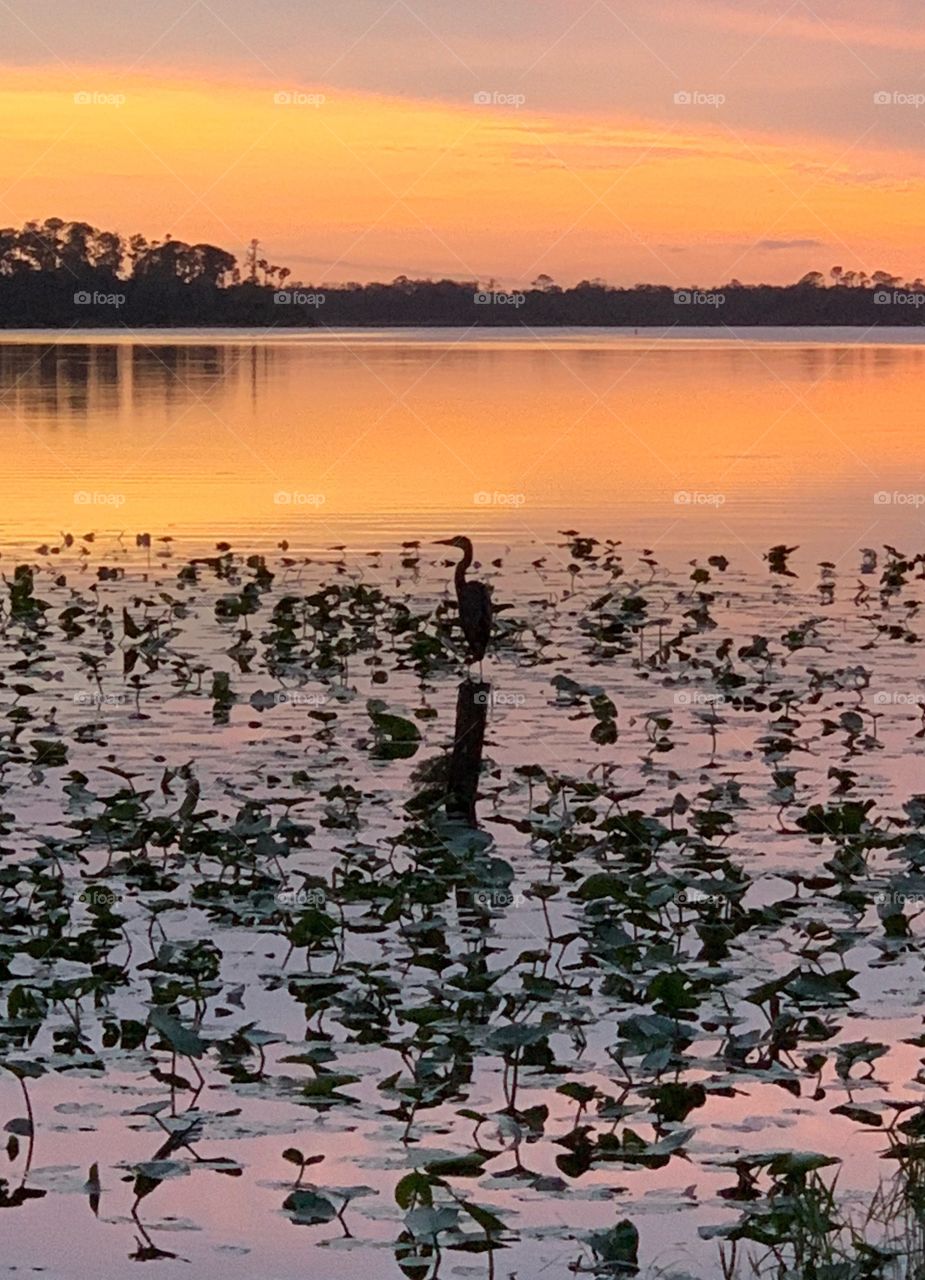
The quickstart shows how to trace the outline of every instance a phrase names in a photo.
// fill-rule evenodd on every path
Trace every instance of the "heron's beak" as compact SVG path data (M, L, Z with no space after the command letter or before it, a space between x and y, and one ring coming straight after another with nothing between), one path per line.
M454 539L450 537L449 539L437 540L432 545L445 545L450 546L454 545Z

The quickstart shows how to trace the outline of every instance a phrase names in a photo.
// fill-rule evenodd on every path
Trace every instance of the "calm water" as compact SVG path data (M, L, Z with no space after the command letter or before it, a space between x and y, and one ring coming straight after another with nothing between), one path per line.
M616 332L428 331L302 334L280 338L254 333L61 336L5 335L0 343L0 420L7 463L0 481L0 537L30 540L90 529L274 541L284 535L296 546L391 541L462 529L523 545L568 526L665 551L721 550L759 556L774 541L800 542L804 554L849 563L860 545L916 545L922 529L921 387L925 354L916 333L882 330L875 341L857 331L685 332L684 338Z
M549 1106L546 1128L523 1143L530 1183L512 1175L506 1134L489 1128L493 1164L458 1190L510 1222L509 1248L498 1258L446 1251L441 1278L566 1276L591 1255L583 1236L628 1217L639 1229L641 1276L717 1276L717 1243L698 1229L733 1223L744 1206L728 1197L736 1160L801 1150L838 1158L839 1195L857 1203L895 1172L885 1132L845 1107L923 1106L921 909L913 937L888 937L878 902L922 902L920 785L922 580L906 567L889 590L886 557L857 577L860 547L923 548L920 406L924 351L911 333L867 344L857 334L778 332L723 335L360 333L270 338L255 334L0 340L0 409L7 464L0 479L0 569L10 579L9 542L55 542L55 557L28 551L45 630L6 611L0 634L3 864L24 869L3 899L24 946L0 986L0 1009L11 1026L10 988L84 979L89 961L50 953L48 852L69 843L59 870L72 938L88 934L87 878L100 877L126 923L105 937L110 994L75 1011L54 996L15 1054L48 1068L29 1085L36 1121L30 1136L17 1081L0 1070L0 1197L27 1185L33 1195L0 1214L0 1273L123 1280L141 1260L151 1280L398 1279L407 1233L395 1186L414 1168L473 1150L472 1114L501 1118L506 1080L488 1028L553 1011L555 1071L531 1064L518 1095L520 1106ZM411 957L407 914L367 921L367 899L347 899L346 957L314 956L313 977L345 969L345 991L312 1017L305 951L292 952L276 911L226 889L214 834L229 831L272 883L322 879L338 912L347 868L388 884L427 854L408 804L453 739L460 672L451 660L420 671L410 659L409 618L431 639L451 576L443 550L401 551L400 541L460 531L472 533L507 623L485 666L492 688L479 816L517 896L476 926L448 891L437 916L452 962ZM669 922L680 966L707 984L679 1077L711 1086L690 1114L684 1153L660 1164L603 1161L581 1173L560 1163L577 1114L562 1082L589 1084L613 1101L626 1082L612 1054L622 1017L651 1005L648 972L665 971ZM695 912L668 907L630 990L612 980L611 940L574 886L611 863L605 825L621 797L648 820L699 830L662 843L644 884L635 846L624 856L638 924L653 916L648 892L678 878L730 893L726 857L755 915L719 967L701 955ZM503 1003L474 1022L472 1078L406 1123L393 1095L409 1022L397 1015L450 988L479 946ZM209 943L222 953L204 1005L203 1091L171 1085L169 1052L131 1039L176 967L173 949ZM825 1016L827 1034L773 1060L725 1053L716 1028L762 1036L770 1019L750 993L796 966L852 974L850 993L787 995L786 1012ZM830 874L837 842L811 839L797 822L815 804L871 803L878 840L846 878ZM339 1200L360 1189L344 1223L297 1224L283 1211L295 1174L282 1153L292 1146L325 1159L306 1178ZM334 586L333 649L307 626L293 655L280 605ZM120 530L235 545L241 557L184 575L181 546L140 552ZM401 978L389 1019L371 1040L356 1035L369 964ZM411 759L375 752L375 706L414 719L421 745ZM627 1128L655 1134L649 1086L665 1073L635 1049ZM219 1053L255 1025L268 1035L265 1070L233 1079ZM319 1045L351 1083L342 1102L315 1105L306 1091ZM572 527L626 542L625 558L587 557L554 531ZM163 831L194 807L143 876L131 858L138 829ZM259 572L243 555L268 543L258 607L242 619L226 606ZM864 1039L883 1051L872 1074L838 1072L835 1053ZM714 565L696 611L687 560L705 551L729 554L731 565ZM795 578L769 574L760 552L779 542L800 543ZM623 602L643 596L652 620L621 642ZM282 871L253 821L251 807L277 825ZM600 689L613 704L619 733L597 734ZM344 555L296 556L294 550L351 543ZM144 819L130 816L122 781L143 799ZM165 1131L184 1133L198 1128L165 1159ZM62 547L59 530L103 535ZM97 1168L102 1200L94 1207L87 1176ZM841 562L820 584L815 559ZM770 636L769 662L748 642ZM489 564L487 546L516 544Z
M449 576L441 551L345 554L339 567L268 553L273 575L246 627L216 608L255 573L241 562L184 576L177 550L155 559L99 540L36 559L35 590L49 621L41 636L6 612L0 634L3 882L0 941L20 943L8 975L0 970L0 1057L46 1066L30 1083L35 1143L24 1140L22 1094L9 1071L0 1074L0 1276L68 1280L177 1280L505 1280L590 1274L585 1234L629 1217L640 1234L641 1280L715 1280L718 1245L697 1230L735 1221L744 1205L729 1199L733 1162L772 1150L837 1156L839 1197L862 1197L897 1172L884 1129L857 1124L843 1106L923 1105L921 908L912 938L886 938L873 890L925 898L919 851L925 823L901 806L920 789L920 646L892 634L903 621L919 633L925 584L913 575L901 595L880 597L877 574L836 573L831 603L810 574L790 580L731 566L710 578L713 624L685 634L682 655L652 662L656 646L691 620L689 569L670 575L627 554L624 575L586 559L575 582L560 557L522 548L489 571L518 622L485 663L495 694L489 711L480 818L514 891L480 924L461 908L448 881L440 903L386 920L361 886L378 884L382 903L419 858L433 858L408 819L408 802L452 738L459 673L452 661L422 674L408 659L407 618L424 619L443 597ZM447 1250L439 1270L400 1266L405 1219L395 1187L412 1169L474 1150L472 1111L489 1116L492 1136L505 1103L501 1058L486 1041L513 1008L528 1025L551 1015L555 1072L535 1063L523 1074L518 1105L550 1108L544 1130L523 1143L527 1180L513 1175L509 1140L498 1128L483 1175L457 1180L457 1192L509 1222L508 1247L496 1258ZM610 1159L580 1170L561 1163L577 1114L560 1086L575 1082L627 1099L613 1055L622 1018L649 1007L648 982L676 950L679 969L708 987L680 1067L645 1062L633 1046L626 1129L653 1134L650 1085L679 1078L709 1086L708 1096L669 1131L690 1129L683 1154L651 1167ZM648 938L637 962L622 961L576 887L606 866L647 897L670 877L729 893L726 858L754 916L720 965L702 955L696 908L638 908L632 926ZM851 973L850 999L818 998L828 1031L773 1062L725 1056L717 1030L731 1014L737 1035L766 1032L765 1015L748 993L797 966ZM444 1028L411 1054L406 1013L452 995L476 955L500 1000L464 1023L474 1069L405 1124L392 1085L444 1064ZM174 980L174 948L211 946L218 967L202 1005L204 1088L193 1097L187 1060L172 1108L168 1051L112 1036L143 1022ZM854 776L880 831L908 831L909 850L874 848L849 886L827 874L836 845L809 841L795 820ZM291 953L268 891L311 875L330 887L330 909L347 921L343 955ZM603 828L621 794L657 828L681 797L699 815L718 811L724 828L706 839L664 841L648 868ZM52 985L90 977L87 953L51 955L52 938L89 939L88 887L111 893L124 926L105 936L107 995L51 999ZM274 621L284 598L311 598L331 584L341 598L332 635L350 654L340 676L308 631L294 654ZM295 1173L282 1154L293 1145L322 1159L308 1180L336 1197L363 1190L341 1222L295 1223L283 1210ZM414 717L423 740L412 758L380 759L371 749L370 698ZM643 594L653 621L626 645L601 640L600 602ZM749 698L718 693L716 654L762 634L772 637L773 664L736 662ZM175 770L186 767L200 786L193 829L129 858L138 831L169 830L186 791ZM240 1078L218 1054L254 1024L269 1036L263 1076ZM349 1082L342 1102L315 1105L303 1095L317 1053ZM881 1044L874 1077L836 1073L834 1043ZM586 699L602 685L618 712L617 740L595 737ZM372 1014L364 965L398 978L385 1024ZM410 954L418 912L446 936L446 959ZM12 990L50 992L40 1024L14 1025ZM787 724L794 732L794 797L772 790ZM382 592L376 628L349 604L359 583ZM229 673L232 704L216 715L211 671ZM62 902L50 896L48 847L61 850ZM235 873L217 859L217 832L235 831ZM316 1011L309 978L338 973L338 981ZM139 623L158 636L136 669ZM140 820L126 804L123 779L144 801ZM347 781L357 804L350 820L336 794ZM790 700L786 721L766 692L784 688ZM554 805L536 773L562 779ZM188 1146L164 1149L166 1130L188 1134ZM95 1166L102 1193L94 1210L86 1184ZM802 631L809 643L786 649L775 637ZM46 763L51 734L67 757ZM669 751L653 750L652 716ZM360 875L360 898L340 888ZM594 1131L617 1127L591 1112ZM535 887L554 889L544 910ZM265 889L251 885L254 856ZM628 908L615 900L614 930ZM524 975L542 983L534 1000Z

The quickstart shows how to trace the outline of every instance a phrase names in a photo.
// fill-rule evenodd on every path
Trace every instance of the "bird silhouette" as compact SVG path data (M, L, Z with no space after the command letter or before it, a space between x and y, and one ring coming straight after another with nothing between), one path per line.
M780 544L771 548L763 557L769 564L770 572L792 577L798 576L787 566L787 559L794 551L799 550L798 546L789 547L784 544Z
M449 539L438 540L437 544L455 547L462 552L462 557L456 568L454 578L461 625L468 647L468 662L478 661L481 680L481 666L491 635L493 614L490 589L482 582L467 580L466 575L473 561L473 548L471 540L464 536L457 536Z

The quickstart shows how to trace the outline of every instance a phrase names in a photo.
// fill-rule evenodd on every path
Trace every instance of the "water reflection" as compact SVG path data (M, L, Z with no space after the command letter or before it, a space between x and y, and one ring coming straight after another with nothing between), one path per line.
M922 505L902 499L922 487L918 390L925 353L920 346L808 341L681 340L587 334L487 335L415 331L403 334L364 333L273 339L233 334L203 338L152 336L0 341L0 419L6 464L0 484L3 538L43 538L66 528L144 529L317 544L471 530L519 542L546 538L559 527L580 527L635 543L689 549L746 546L753 555L785 536L835 559L856 542L908 541L922 533ZM875 506L878 490L901 498Z

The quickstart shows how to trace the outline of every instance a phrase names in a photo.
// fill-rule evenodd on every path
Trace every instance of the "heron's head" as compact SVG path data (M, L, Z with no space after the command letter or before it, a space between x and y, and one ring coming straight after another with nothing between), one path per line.
M472 545L470 540L464 536L457 535L451 538L440 540L436 540L434 545L444 545L453 547L464 551L471 550Z

